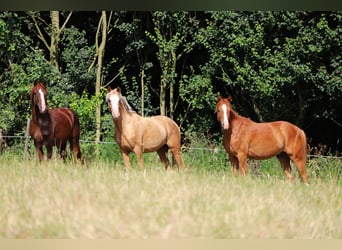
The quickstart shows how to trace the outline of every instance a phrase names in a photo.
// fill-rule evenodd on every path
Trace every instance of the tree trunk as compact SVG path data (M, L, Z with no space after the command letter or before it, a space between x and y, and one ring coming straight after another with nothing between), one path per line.
M167 81L167 69L163 68L162 79L161 77L160 92L160 115L166 116L166 95Z
M254 111L257 116L259 122L263 122L263 118L262 116L259 108L254 97L251 97L251 99Z
M174 99L174 88L175 82L176 68L176 64L177 60L175 51L173 49L171 52L170 50L171 56L171 63L170 86L170 99L169 104L170 114L170 118L173 119L174 110L175 106Z
M97 98L100 98L100 92L102 84L103 78L102 72L103 66L103 59L105 50L107 35L107 22L106 11L102 11L101 18L99 23L99 27L98 31L103 30L102 31L101 38L101 42L99 46L97 46L97 66L96 77L95 94ZM95 141L97 144L100 142L101 130L101 107L100 102L96 108L96 136ZM97 147L96 154L98 154L98 149ZM95 39L98 39L97 35Z
M59 69L59 65L58 60L59 54L58 50L59 46L60 34L59 11L50 11L51 23L52 32L51 33L50 52L50 63L58 69Z
M143 64L141 71L141 92L142 90L141 97L141 116L144 117L144 66Z
M69 13L67 17L62 26L60 26L59 11L50 11L51 27L51 33L49 37L50 39L50 45L48 42L45 38L45 37L41 28L42 26L47 24L45 22L43 23L40 21L36 19L35 15L31 16L34 22L35 28L36 26L37 34L38 38L42 41L45 46L49 51L50 55L50 64L54 66L59 70L60 70L59 65L59 47L60 35L68 22L72 14L72 12Z

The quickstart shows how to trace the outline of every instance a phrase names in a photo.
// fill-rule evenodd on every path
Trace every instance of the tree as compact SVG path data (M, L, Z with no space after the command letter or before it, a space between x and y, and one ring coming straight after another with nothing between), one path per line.
M279 119L279 115L302 126L306 117L306 111L311 107L310 91L314 90L314 78L331 75L325 68L336 69L336 65L332 67L329 60L338 61L339 56L338 49L340 42L340 31L332 31L325 18L326 13L286 12L212 12L210 18L198 37L201 42L208 50L210 57L209 62L205 64L204 72L218 76L223 83L222 89L233 94L235 101L239 106L244 108L247 115L259 121ZM334 82L338 83L338 71L334 77ZM327 90L331 88L326 85L320 85Z
M72 12L69 13L62 26L60 26L60 20L59 15L60 15L59 11L50 11L50 16L51 24L47 24L40 16L39 14L34 12L30 14L32 19L33 19L36 29L38 38L40 39L48 50L50 54L50 63L58 69L59 69L59 48L60 36L65 27L69 20L72 14ZM50 38L50 45L48 42L41 28L41 24L45 23L45 34L48 34Z
M102 104L104 86L114 83L122 85L128 100L137 111L144 115L155 115L159 107L161 113L175 118L186 136L194 134L219 134L219 129L215 121L215 97L219 91L223 95L232 94L234 108L244 115L256 121L288 120L302 127L317 143L322 142L342 148L338 135L342 129L341 109L342 105L341 29L342 12L268 11L252 11L188 12L182 11L164 12L100 12L75 12L59 11L31 12L0 12L0 96L0 127L10 134L22 133L29 115L29 91L35 79L48 80L49 107L72 106L79 113L83 134L100 141L100 132L107 135L112 128L106 122L106 107Z
M97 61L96 76L95 91L95 95L98 100L98 104L96 108L96 134L95 143L99 143L101 139L101 100L100 102L101 94L101 88L103 84L103 63L107 39L107 35L109 31L109 26L111 17L111 13L109 17L109 21L107 20L107 16L106 11L101 11L101 16L98 25L95 38L96 52L96 57L94 61ZM101 41L99 45L98 37L101 37ZM93 64L89 68L88 72L93 68ZM101 36L100 35L101 32Z
M325 117L337 121L336 125L340 124L341 117L337 109L341 108L342 87L341 70L341 14L333 12L209 12L210 16L207 20L207 25L201 29L198 39L208 51L209 59L202 69L203 74L207 74L211 79L214 75L219 81L217 85L218 90L232 94L235 105L241 113L257 121L288 120L307 130L316 118Z
M152 65L149 58L152 53L151 49L148 45L148 39L145 34L145 30L149 29L148 20L149 16L147 12L121 12L118 19L120 19L115 26L124 36L124 51L121 57L123 60L117 62L125 65L121 72L120 77L122 84L127 86L134 90L134 92L127 89L128 92L141 93L140 105L135 105L140 112L141 116L151 114L151 108L149 107L145 108L145 103L148 107L150 104L150 95L148 89L148 84L150 83L151 77L148 72ZM138 84L138 79L136 75L140 76L139 87ZM133 103L136 104L136 100L132 99ZM129 95L127 99L130 99ZM136 63L137 60L138 66Z
M174 96L177 74L176 70L177 62L184 53L188 53L192 48L193 42L186 40L196 25L196 22L192 22L189 12L157 12L152 12L152 18L154 25L154 35L150 32L146 31L147 36L156 44L158 49L157 56L161 70L159 97L160 105L160 115L167 115L169 107L169 116L173 119L175 104ZM167 109L167 89L169 89L169 106Z

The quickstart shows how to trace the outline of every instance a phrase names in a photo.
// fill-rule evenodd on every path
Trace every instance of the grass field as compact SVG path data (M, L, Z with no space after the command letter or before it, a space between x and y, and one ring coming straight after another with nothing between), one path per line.
M136 167L130 172L125 171L121 158L97 161L89 160L86 168L56 159L40 165L34 160L23 160L20 155L10 155L0 156L0 238L157 238L224 238L245 239L272 238L326 239L342 237L342 162L338 160L317 159L309 161L308 168L310 184L302 184L297 174L295 183L287 182L276 160L249 163L249 174L246 178L236 177L231 174L226 154L191 151L184 152L184 160L188 168L184 173L174 169L166 172L158 161L156 154L145 155L146 167L143 172Z

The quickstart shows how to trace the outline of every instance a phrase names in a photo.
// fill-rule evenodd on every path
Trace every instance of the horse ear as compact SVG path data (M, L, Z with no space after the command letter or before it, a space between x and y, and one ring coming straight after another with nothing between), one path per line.
M219 93L217 96L217 102L221 101L222 99L221 95Z
M232 96L228 96L227 98L228 102L230 102L231 103L233 99L232 100Z
M45 88L46 86L46 81L44 80L45 81L35 80L34 82L34 86L38 85L36 84L42 84Z
M112 90L110 86L108 86L107 90L107 94L108 93Z
M116 89L117 89L117 91L121 93L121 89L119 85Z

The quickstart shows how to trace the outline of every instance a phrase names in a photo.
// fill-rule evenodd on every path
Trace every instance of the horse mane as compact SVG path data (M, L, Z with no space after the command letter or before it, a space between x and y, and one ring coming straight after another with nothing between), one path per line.
M131 106L129 104L126 98L122 96L121 99L122 103L123 102L125 109L129 112L135 112Z

